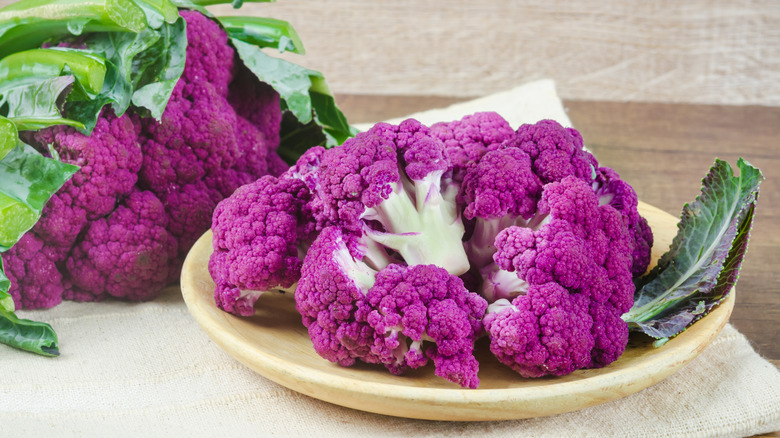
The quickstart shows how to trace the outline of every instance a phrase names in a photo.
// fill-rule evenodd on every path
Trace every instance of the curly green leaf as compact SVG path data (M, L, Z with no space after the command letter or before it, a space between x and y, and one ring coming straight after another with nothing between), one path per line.
M677 233L668 252L662 256L655 268L637 281L638 287L634 305L623 318L632 330L643 332L658 339L670 338L677 335L706 314L726 297L736 283L740 266L745 255L760 184L763 179L762 172L742 159L738 159L739 175L735 176L732 167L725 161L717 160L703 181L702 193L692 203L684 205Z

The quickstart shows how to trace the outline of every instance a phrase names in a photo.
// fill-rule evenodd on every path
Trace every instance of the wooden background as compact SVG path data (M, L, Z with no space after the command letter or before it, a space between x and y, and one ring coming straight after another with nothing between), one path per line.
M246 3L238 12L226 5L210 8L218 15L253 14L288 20L297 28L308 51L301 63L323 72L336 92L354 94L476 96L506 89L539 78L555 78L561 98L575 100L595 100L780 105L780 0L714 0L586 1L466 0L435 1L429 0L281 0L277 3Z
M247 3L238 11L227 5L209 7L216 15L257 15L289 20L299 32L309 53L303 58L288 54L304 65L324 72L335 92L351 94L477 96L506 89L539 78L555 78L562 99L588 100L780 105L780 0L687 0L609 1L449 0L281 0L277 3ZM0 8L13 1L0 0Z

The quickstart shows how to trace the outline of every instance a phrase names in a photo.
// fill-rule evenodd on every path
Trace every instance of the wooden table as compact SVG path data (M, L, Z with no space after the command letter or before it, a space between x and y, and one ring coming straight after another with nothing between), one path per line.
M775 174L780 166L780 108L749 106L712 106L675 104L566 101L565 105L573 124L583 135L585 142L602 164L613 168L636 189L640 199L678 216L684 203L694 199L699 192L701 180L717 157L729 161L733 167L740 156L761 169L765 175L748 252L737 287L736 304L731 321L736 328L745 334L760 354L780 367L780 274L780 183ZM436 97L373 96L341 95L336 99L352 123L381 120L431 108L445 106L464 99Z

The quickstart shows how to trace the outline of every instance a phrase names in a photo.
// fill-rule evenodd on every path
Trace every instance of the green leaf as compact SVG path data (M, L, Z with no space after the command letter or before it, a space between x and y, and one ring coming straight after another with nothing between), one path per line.
M332 95L321 73L300 66L281 59L272 57L262 52L258 47L231 37L231 41L244 64L259 80L272 86L279 94L282 101L282 109L288 111L297 121L283 120L280 145L277 151L287 163L293 163L306 150L316 145L330 147L343 143L346 139L355 135L357 131L348 124L345 116L338 108ZM315 133L313 128L321 129L321 133Z
M48 49L36 49L15 53L0 60L0 75L3 79L0 89L0 94L4 94L7 90L30 84L38 83L43 80L63 75L73 75L83 97L88 98L95 95L102 89L106 70L105 60L88 52L76 49L56 48Z
M262 48L276 48L280 53L287 51L299 54L305 53L302 41L297 33L289 22L271 18L238 16L236 17L218 17L228 36Z
M69 91L74 80L74 76L58 76L53 78L42 80L38 83L30 84L7 90L0 100L9 103L7 115L19 131L37 130L56 125L67 125L82 129L84 125L80 122L64 118L61 114L64 100Z
M707 314L728 295L738 278L738 273L746 251L760 184L763 179L761 171L740 158L738 162L739 175L735 176L730 165L726 161L717 160L703 181L702 193L692 203L684 205L677 233L668 252L662 256L655 268L637 281L638 288L634 305L622 318L629 323L630 329L643 332L657 339L668 339L683 331L694 322Z
M328 146L333 146L341 144L347 139L357 134L357 130L350 126L345 116L337 106L334 98L321 78L315 78L312 82L316 85L310 93L312 104L318 123L321 124L326 133L329 137ZM323 86L327 91L321 92Z
M143 10L148 26L154 29L159 29L164 22L173 23L179 18L178 9L170 0L133 0L136 6Z
M10 298L11 306L14 302L5 290L0 290L0 342L19 349L50 357L59 356L58 341L56 333L49 324L25 319L18 318L12 308L8 308L7 303ZM0 284L3 279L7 280L2 270L2 263L0 259Z
M122 115L132 103L146 110L153 116L159 119L166 106L175 85L183 71L186 57L186 22L180 17L175 23L163 23L159 29L148 28L139 33L99 33L89 35L81 41L90 51L106 59L107 73L103 89L94 100L69 101L66 107L66 114L71 118L85 123L85 133L90 133L103 106L111 104L115 114Z
M132 103L139 107L148 109L151 115L159 121L175 87L185 68L187 40L185 19L181 18L174 23L163 27L158 31L160 36L156 43L133 59L131 79L135 90L132 97Z
M321 76L321 74L284 60L272 57L262 52L257 46L249 44L235 38L229 38L244 64L259 80L272 86L284 101L287 107L300 122L305 124L312 120L312 105L309 90L312 86L311 76Z
M133 0L23 0L4 7L0 12L0 58L19 51L40 47L45 42L59 39L69 35L78 35L89 32L107 32L111 31L140 32L147 26L143 9L137 6Z
M0 257L0 311L12 312L15 311L15 304L11 295L7 293L11 286L10 280L7 277L4 272L2 257Z
M43 156L29 146L20 143L0 161L0 229L0 251L5 251L18 241L21 236L31 228L39 218L45 204L54 193L77 171L78 167L49 158Z
M313 119L308 124L302 124L290 111L284 111L282 115L282 120L280 128L280 145L277 152L282 159L288 164L293 165L303 153L310 148L316 145L324 145L328 141L321 126Z
M10 151L16 146L18 135L18 131L15 124L10 120L4 117L0 116L0 160L2 160L7 154Z

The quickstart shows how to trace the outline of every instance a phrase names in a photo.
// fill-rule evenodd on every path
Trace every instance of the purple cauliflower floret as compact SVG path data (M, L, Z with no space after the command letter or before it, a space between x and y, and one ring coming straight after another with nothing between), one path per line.
M614 171L604 167L597 169L598 162L583 148L581 136L573 128L564 128L554 121L544 120L535 124L521 126L511 139L490 148L479 160L467 165L458 201L465 204L464 213L470 231L465 243L473 271L477 271L484 278L480 290L491 302L500 298L510 298L513 293L526 287L526 281L501 269L493 262L492 257L496 250L494 243L498 232L512 226L535 228L545 216L539 213L538 205L543 185L572 177L592 185L592 189L599 193L599 203L608 203L619 211L629 226L634 264L633 274L646 268L649 261L652 233L638 213L636 196L632 188L620 179Z
M184 83L195 83L206 82L211 84L220 95L226 95L230 83L233 79L234 57L233 49L228 45L227 36L218 24L199 12L188 10L180 10L178 14L185 19L187 27L187 50L184 70L181 77Z
M460 120L433 124L430 128L431 134L443 141L445 146L445 154L451 162L457 173L457 169L463 169L471 163L478 161L487 151L495 148L512 137L514 131L506 120L495 112L482 112L465 116Z
M426 365L429 357L433 361L436 375L465 387L474 388L478 386L478 364L473 354L475 336L482 331L481 319L487 307L487 302L476 294L466 290L462 281L442 268L432 265L409 266L392 264L377 273L375 283L366 296L370 311L367 317L369 324L378 333L373 349L390 371L398 375L408 368L415 368ZM432 342L431 346L424 348L425 341Z
M56 264L60 257L55 248L47 245L44 241L31 232L28 232L12 247L7 252L2 254L5 273L12 285L9 291L14 301L16 308L48 308L59 304L62 300L65 289L62 275L57 268Z
M653 243L653 235L646 219L640 216L637 209L638 203L638 198L635 191L629 184L622 180L616 171L607 167L600 167L597 171L597 175L593 185L601 204L606 204L613 207L622 214L632 237L633 246L632 257L632 275L637 276L644 274L650 263L651 250Z
M409 119L399 125L379 124L349 140L339 147L325 151L321 156L318 180L312 211L320 228L327 225L338 225L360 236L365 235L378 244L397 252L406 264L436 264L457 275L467 272L469 264L461 241L464 231L455 199L459 187L449 179L450 163L445 156L442 142L431 135L428 129L415 120Z
M481 318L488 304L481 297L465 289L461 280L440 267L429 265L408 266L394 263L378 269L371 255L349 251L345 234L340 227L327 227L319 235L310 248L303 263L302 274L295 293L296 306L313 342L315 350L323 357L342 366L350 366L358 359L364 362L383 364L391 373L400 374L410 368L418 368L433 360L437 375L465 387L476 387L479 381L477 377L478 364L473 355L474 338L481 332Z
M517 308L529 297L529 291L537 286L553 284L559 286L568 293L580 297L592 319L592 326L588 328L594 343L588 367L598 367L606 365L621 355L627 341L627 325L619 317L632 306L634 289L631 273L631 243L627 228L619 212L609 205L599 205L599 199L588 184L572 175L559 182L545 184L536 214L542 218L535 227L511 226L501 231L495 239L496 252L493 257L498 269L516 274L523 284L522 288L496 295L499 300L514 297L512 304ZM506 326L502 324L500 333L488 330L491 340L505 337ZM507 353L507 347L502 346L503 357L523 357L523 350L518 351L519 356ZM496 307L495 312L512 312L511 307ZM542 368L556 369L551 365L533 363ZM524 369L529 364L519 363L512 367ZM526 330L520 324L517 330Z
M500 362L510 367L524 377L540 377L546 375L564 375L589 365L591 361L591 352L594 347L593 320L589 312L589 299L581 294L573 294L558 284L552 282L529 286L526 295L516 297L511 303L506 299L501 299L490 305L488 313L484 319L485 329L491 338L490 349Z
M517 148L528 154L532 161L532 168L543 184L562 180L565 176L573 176L588 182L592 181L594 171L598 164L595 158L583 148L583 140L578 131L572 128L564 128L558 122L551 120L543 120L534 124L525 124L519 127L511 139L497 147L500 148Z
M483 269L492 262L492 256L495 251L493 242L499 231L513 225L524 224L534 216L539 198L541 194L542 184L531 168L532 163L528 154L514 148L489 151L476 163L471 165L463 180L462 189L459 199L465 204L464 215L467 219L474 221L473 231L465 244L471 264L476 269Z
M219 308L238 315L247 316L254 314L254 304L261 294L273 288L290 288L299 279L301 266L300 254L304 252L307 242L305 216L302 211L311 193L301 180L289 178L278 178L268 175L251 184L240 187L233 195L220 203L214 212L212 226L214 251L209 262L209 270L216 283L215 299Z
M176 257L176 242L166 229L167 219L162 204L151 192L135 191L107 217L91 222L83 237L74 247L65 264L72 283L72 290L66 293L65 298L83 301L97 301L109 296L135 301L147 300L155 296L168 282L167 270L159 268L170 264L169 260Z
M357 358L368 363L380 363L380 359L370 351L374 342L375 332L365 320L366 294L374 283L377 270L365 263L360 254L353 255L348 248L343 231L338 227L327 227L322 231L306 253L301 270L301 276L294 294L295 298L296 308L301 315L303 324L307 328L316 352L325 359L343 366L352 366Z
M536 216L537 206L544 184L558 181L570 175L590 182L596 161L591 154L583 149L582 139L577 131L570 128L564 128L554 121L544 120L534 124L524 124L503 142L490 144L477 161L470 162L465 168L459 201L465 205L464 214L471 231L466 242L466 246L473 269L479 271L485 280L482 291L491 301L494 285L505 288L512 282L511 278L496 271L491 258L495 250L493 243L498 232L510 226L535 226L532 222Z
M58 126L37 132L34 137L35 143L52 146L62 161L79 166L80 170L55 194L45 208L34 230L49 245L70 248L88 222L104 216L112 212L116 206L118 199L129 194L137 182L137 175L142 163L141 151L137 143L137 128L128 116L117 117L108 109L103 111L91 135L87 137L70 127Z

